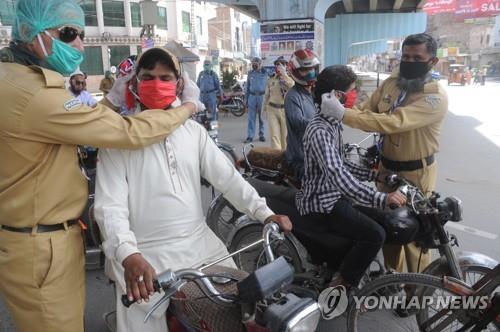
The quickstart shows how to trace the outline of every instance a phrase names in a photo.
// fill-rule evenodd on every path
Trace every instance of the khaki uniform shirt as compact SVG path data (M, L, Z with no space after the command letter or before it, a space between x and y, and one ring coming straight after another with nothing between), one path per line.
M103 78L100 83L100 85L99 90L103 92L105 95L109 92L112 87L114 83L114 79L110 78Z
M0 63L0 225L7 225L13 227L31 227L37 224L54 224L79 217L86 203L88 194L87 182L80 169L77 154L77 145L125 149L141 148L160 140L172 132L190 116L190 111L172 112L154 110L146 111L132 117L122 117L101 103L92 108L83 104L72 96L65 88L63 76L53 71L35 66L25 66L14 63Z
M272 76L274 77L269 78L266 86L264 100L264 109L266 112L268 107L274 107L270 105L269 106L269 102L279 105L283 105L284 109L284 98L289 89L294 85L294 81L288 76L284 74L283 83L280 82L280 78L276 75Z
M348 126L371 132L378 132L385 135L382 153L388 159L398 161L406 161L423 159L439 151L439 139L441 124L448 109L448 100L447 95L442 86L437 81L431 81L424 85L424 91L408 95L400 106L391 111L393 105L399 96L401 92L397 85L397 72L387 79L373 94L370 99L351 109L346 109L343 121Z

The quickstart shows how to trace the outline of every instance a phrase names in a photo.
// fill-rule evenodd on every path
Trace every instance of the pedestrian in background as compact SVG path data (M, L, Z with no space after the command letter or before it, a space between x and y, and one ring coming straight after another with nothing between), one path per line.
M85 105L93 107L97 104L97 100L93 98L93 97L90 93L86 91L85 86L86 88L86 81L85 74L79 70L73 73L72 73L69 80L70 84L69 88L74 97L81 101Z
M258 115L259 125L259 139L261 142L265 142L264 121L262 111L265 91L268 78L268 75L262 67L262 60L256 56L251 62L252 68L248 75L245 94L247 99L248 117L247 139L243 142L247 143L252 142L255 135L256 123L256 118Z
M197 80L197 84L200 89L200 100L210 112L212 120L217 120L217 99L221 98L222 92L218 75L212 69L212 64L210 60L205 60L203 66L204 70L200 72Z
M103 92L104 96L106 96L109 92L113 85L115 81L112 75L111 71L107 70L105 73L105 77L101 80L99 88L99 90Z
M66 89L63 76L73 73L83 61L84 12L76 0L17 0L12 30L12 43L0 51L0 152L2 159L0 171L0 294L12 315L18 332L84 332L85 282L84 247L81 229L77 220L83 211L88 199L88 184L77 155L77 145L127 149L140 148L162 140L187 120L198 107L199 91L193 81L186 82L182 95L183 105L167 112L155 110L145 111L135 116L124 118L112 111L107 105L118 107L124 98L125 81L116 82L115 86L104 99L93 108L84 104Z
M271 147L275 149L284 150L286 149L286 137L287 133L285 112L284 107L284 102L285 96L289 89L294 85L294 81L287 75L285 67L287 63L283 56L281 56L274 62L275 70L275 74L268 80L265 92L264 101L264 108L267 113L271 139Z

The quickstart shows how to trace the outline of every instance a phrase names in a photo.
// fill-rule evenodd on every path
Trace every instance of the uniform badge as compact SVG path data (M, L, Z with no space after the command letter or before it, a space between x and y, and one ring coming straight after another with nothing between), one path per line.
M382 102L389 103L387 104L391 103L392 98L390 98L392 97L388 94L384 96L382 100L384 101Z
M438 108L437 107L440 103L441 99L439 97L435 96L427 96L425 99L426 102L434 109Z
M64 103L64 107L66 110L67 111L72 111L78 109L82 106L82 102L79 99L75 98Z

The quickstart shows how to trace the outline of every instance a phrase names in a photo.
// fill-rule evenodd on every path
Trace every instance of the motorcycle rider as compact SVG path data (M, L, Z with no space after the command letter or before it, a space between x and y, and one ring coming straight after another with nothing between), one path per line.
M294 85L294 81L287 75L285 67L287 63L283 56L281 56L274 62L275 70L275 74L269 79L265 90L264 103L264 110L267 111L271 138L271 147L274 149L285 150L286 146L286 138L287 134L286 121L284 110L284 98L289 89Z
M248 143L252 142L255 134L256 120L256 116L258 116L259 124L259 139L261 142L265 142L264 123L262 111L263 106L263 102L267 80L268 80L268 76L265 70L261 67L262 61L259 57L254 57L251 62L252 68L248 75L245 90L246 99L248 111L248 124L247 137L244 142Z
M296 84L287 92L284 102L287 128L287 144L285 152L285 157L288 164L294 171L296 178L300 181L302 178L304 170L304 154L302 141L307 125L314 115L316 111L313 97L312 90L317 78L320 62L317 56L310 49L302 49L294 52L288 63L288 71Z
M448 99L444 88L432 77L431 69L438 62L437 53L437 43L432 36L423 33L408 36L403 42L400 69L395 71L372 95L370 99L351 109L343 107L340 103L331 103L324 106L329 108L348 126L371 132L378 132L383 135L379 145L381 156L380 172L394 173L414 183L423 192L430 195L435 189L437 174L437 163L434 155L438 152L440 128L448 109ZM421 272L431 263L431 251L425 252L413 242L404 246L396 245L384 246L385 265L402 273L406 259L408 272ZM383 191L391 190L380 183L378 188Z
M405 196L398 191L387 194L378 191L361 181L375 181L378 172L357 165L345 158L342 134L342 123L336 119L336 115L324 111L323 106L329 104L332 99L344 101L346 93L354 88L356 76L348 66L331 66L326 68L319 74L314 93L315 103L322 106L308 124L304 134L304 175L302 181L302 189L296 194L296 203L300 214L314 220L322 220L330 232L353 241L353 245L345 256L338 273L331 282L330 286L342 285L346 287L356 286L384 243L385 239L385 231L375 220L355 209L352 204L381 209L392 204L399 206L405 203Z
M106 98L93 108L83 104L66 89L63 76L74 72L83 59L84 14L79 4L72 0L17 0L12 32L12 40L9 46L0 50L0 153L2 157L0 168L0 293L14 319L17 332L83 332L84 326L85 283L84 252L81 230L76 219L81 215L88 198L88 186L80 167L77 155L77 145L114 148L140 148L163 139L188 118L197 108L199 91L194 82L187 84L183 94L183 106L168 112L146 111L136 116L124 119L105 105L120 105L124 92L125 81L117 82Z
M95 201L95 215L103 237L103 247L106 257L106 270L110 278L116 282L117 306L117 331L140 331L163 332L167 329L165 315L167 304L155 313L147 323L143 323L144 316L151 307L149 300L156 301L162 295L154 294L153 281L157 272L170 269L197 267L215 260L227 254L226 247L209 228L204 219L202 208L200 188L200 177L206 179L230 201L237 209L263 223L272 221L277 222L284 231L291 231L291 223L287 216L277 216L267 207L266 203L221 152L203 127L194 121L189 120L166 139L145 149L134 150L100 149L98 162ZM137 61L136 78L133 82L132 90L140 109L153 108L170 110L177 101L176 96L179 91L181 82L181 71L177 58L163 48L152 48L143 53ZM136 299L139 303L127 309L119 300L125 292L131 300ZM225 261L228 265L235 267L233 261Z
M212 69L212 64L210 60L205 60L203 66L204 70L200 72L197 80L197 84L200 89L200 99L208 110L210 111L212 116L212 120L217 120L217 99L220 99L222 95L222 92L218 75Z

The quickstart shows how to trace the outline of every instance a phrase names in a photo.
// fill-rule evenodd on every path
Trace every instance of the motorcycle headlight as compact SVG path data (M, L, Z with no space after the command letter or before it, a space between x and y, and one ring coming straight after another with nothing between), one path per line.
M218 128L218 121L211 121L209 126L209 130L217 130Z
M265 325L270 331L289 332L308 332L316 330L318 324L321 316L319 306L316 301L310 298L300 298L290 293L268 307L264 314Z
M318 324L321 316L318 304L316 303L312 303L300 312L288 322L285 332L307 332L316 330Z
M444 203L445 202L447 206L447 210L449 214L449 220L456 222L461 221L462 219L462 215L463 209L462 202L459 198L452 196L444 199Z

